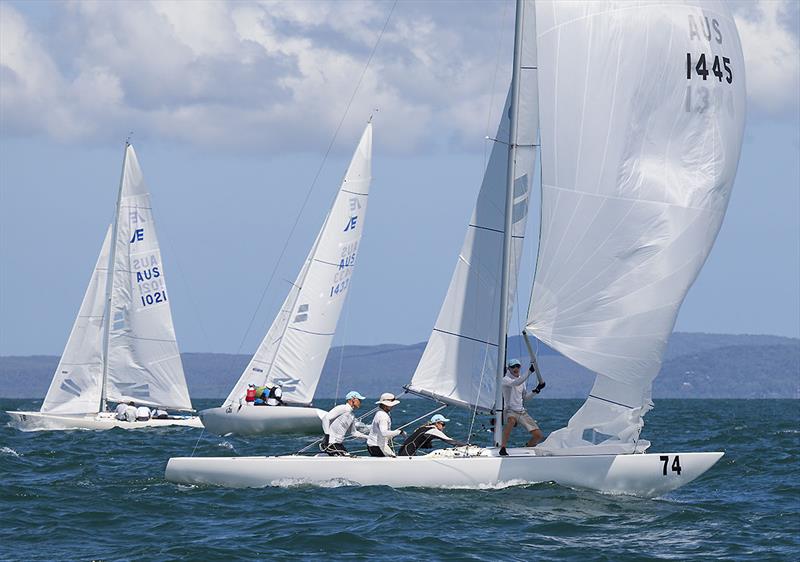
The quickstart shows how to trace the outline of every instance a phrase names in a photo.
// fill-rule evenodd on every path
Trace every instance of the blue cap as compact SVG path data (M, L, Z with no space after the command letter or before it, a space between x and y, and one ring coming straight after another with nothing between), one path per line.
M513 359L508 362L508 367L511 368L515 366L521 366L521 362L517 359Z
M346 396L346 400L355 399L363 400L366 398L359 393L360 392L354 391L349 391Z
M445 423L450 421L449 419L440 414L435 414L430 420L431 424L432 423L442 422Z

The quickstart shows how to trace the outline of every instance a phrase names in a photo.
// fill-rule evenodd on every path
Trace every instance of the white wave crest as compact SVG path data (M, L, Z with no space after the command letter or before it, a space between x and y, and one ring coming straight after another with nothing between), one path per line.
M311 486L323 488L335 488L349 486L360 486L360 484L343 478L338 478L322 481L314 481L301 478L281 478L270 482L270 486L285 488L291 488Z
M0 453L13 456L18 458L22 455L18 453L13 449L8 447L7 447L4 446L0 448Z

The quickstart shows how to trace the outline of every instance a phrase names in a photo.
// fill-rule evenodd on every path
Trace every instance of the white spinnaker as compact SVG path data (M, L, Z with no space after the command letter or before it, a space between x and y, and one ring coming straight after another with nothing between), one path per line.
M553 433L542 447L574 447L600 443L631 451L642 425L641 416L650 406L650 390L681 303L707 257L722 222L737 169L745 117L744 63L735 23L723 2L686 0L675 2L537 2L540 83L542 163L542 217L540 245L527 329L552 348L599 374L590 396L565 429Z
M295 404L311 404L332 341L354 269L364 225L371 179L372 126L369 122L363 133L331 209L301 270L281 309L260 346L226 400L226 404L239 402L244 396L248 384L280 384L283 391L283 400Z
M111 230L109 226L88 286L63 353L40 411L49 413L70 414L94 413L99 411L101 398L101 383L103 368L102 339L105 291L107 280Z
M410 391L461 406L476 406L484 410L493 409L499 320L500 288L508 153L510 93L507 97L496 138L484 176L480 191L444 302L419 364L408 387ZM530 16L523 24L519 101L518 145L515 169L512 254L509 281L508 318L512 317L517 280L527 221L529 196L534 168L538 126L536 70L535 20ZM526 2L527 14L533 15L532 3Z
M133 147L129 145L126 149L121 191L111 303L111 321L108 356L107 399L111 401L133 401L140 404L183 410L192 409L172 320L161 255L151 208L150 198Z

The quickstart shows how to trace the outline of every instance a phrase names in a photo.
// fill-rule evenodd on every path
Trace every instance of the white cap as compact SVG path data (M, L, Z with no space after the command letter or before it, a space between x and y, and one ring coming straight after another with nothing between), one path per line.
M392 407L397 405L400 401L396 399L395 395L391 393L382 393L379 400L375 403L378 404L384 405L388 407Z

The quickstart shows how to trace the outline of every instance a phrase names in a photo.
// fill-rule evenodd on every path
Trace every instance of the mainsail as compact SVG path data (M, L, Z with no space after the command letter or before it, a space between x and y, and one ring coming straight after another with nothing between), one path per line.
M65 414L80 414L97 412L101 401L101 381L103 369L102 336L105 301L104 297L107 282L111 229L109 225L88 286L63 353L41 408L41 412Z
M510 139L510 90L507 97L496 137L477 200L446 296L435 325L408 389L415 393L460 406L474 406L487 411L494 407L497 354L505 205L507 184L509 142L517 145L514 179L514 199L512 223L512 257L510 267L508 309L512 310L527 221L529 196L534 168L538 126L535 23L529 0L526 4L528 17L522 21L522 50L519 89L519 115L516 139Z
M265 385L281 385L285 402L304 405L311 403L332 341L354 270L363 229L371 178L372 126L369 122L364 131L330 211L286 299L261 344L223 404L238 403L244 396L248 384Z
M173 325L165 280L165 272L155 228L149 196L133 147L127 145L120 194L112 289L111 294L106 397L112 401L133 401L140 404L186 410L192 409Z
M591 447L600 443L607 452L629 452L649 445L638 439L644 413L650 408L651 384L658 371L680 305L707 258L725 214L738 163L745 119L744 61L734 20L722 1L683 0L678 2L537 2L540 81L542 168L542 215L540 245L526 328L542 341L598 375L588 399L565 428L551 434L541 448Z

